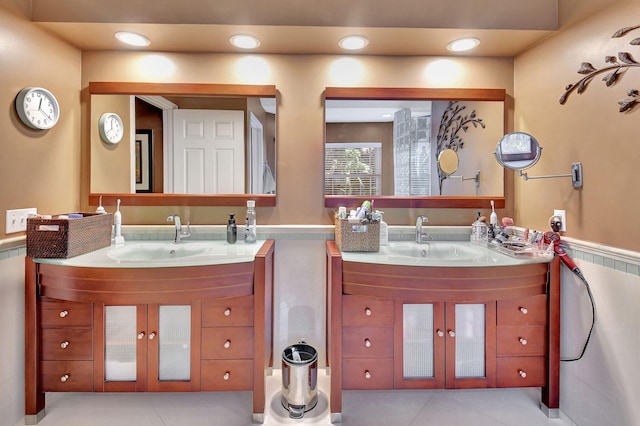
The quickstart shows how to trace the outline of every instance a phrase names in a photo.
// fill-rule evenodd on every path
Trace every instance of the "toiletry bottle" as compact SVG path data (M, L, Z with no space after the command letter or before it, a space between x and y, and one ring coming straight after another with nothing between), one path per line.
M122 219L120 210L120 206L121 200L117 198L117 209L114 215L114 244L120 244L124 243L124 238L121 233Z
M388 245L388 226L386 222L384 222L383 217L383 212L381 211L376 211L379 215L380 221L380 245Z
M256 222L255 201L250 199L247 203L246 217L245 226L245 232L244 239L245 243L255 243L257 238L256 232L257 232Z
M235 220L235 214L229 214L229 219L227 227L227 243L232 244L236 243L237 239L237 228Z
M366 199L358 209L356 213L356 219L361 220L363 219L370 213L371 209L371 202L367 200Z

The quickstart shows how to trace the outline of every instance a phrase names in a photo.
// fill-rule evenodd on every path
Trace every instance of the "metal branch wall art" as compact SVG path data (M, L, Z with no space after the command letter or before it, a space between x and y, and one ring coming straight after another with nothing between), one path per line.
M576 92L581 95L587 88L592 79L600 74L607 73L602 79L607 87L614 86L630 68L640 67L640 63L635 60L629 52L620 51L617 56L605 56L605 62L607 65L599 69L595 68L590 62L582 62L580 69L576 72L585 76L575 83L567 85L563 94L559 101L563 106L571 93ZM628 97L617 102L620 106L619 111L623 113L631 110L640 103L640 94L638 89L628 89L626 93ZM640 25L622 28L614 33L611 38L620 38L625 36L631 32L640 28ZM640 46L640 38L634 38L628 43L632 46Z
M463 113L467 106L459 104L458 101L449 101L449 102L440 122L437 138L436 153L436 158L438 158L441 152L447 149L452 149L456 152L463 147L464 143L461 132L466 133L471 125L475 128L479 126L484 129L485 125L482 119L477 116L475 110L468 114L464 115ZM442 193L442 183L448 177L438 168L440 193Z

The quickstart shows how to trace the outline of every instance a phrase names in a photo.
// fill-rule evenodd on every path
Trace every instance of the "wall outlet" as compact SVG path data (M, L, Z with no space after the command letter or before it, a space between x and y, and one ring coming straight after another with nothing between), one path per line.
M6 213L6 224L5 233L7 234L26 231L27 225L27 217L31 214L37 214L37 208L27 208L23 209L7 210Z
M566 210L560 210L554 209L554 213L553 214L554 216L558 216L561 220L561 226L560 231L565 232L566 232L567 228L566 221Z

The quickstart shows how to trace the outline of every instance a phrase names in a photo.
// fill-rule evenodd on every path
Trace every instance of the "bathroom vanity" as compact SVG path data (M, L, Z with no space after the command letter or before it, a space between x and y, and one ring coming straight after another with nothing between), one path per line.
M341 253L333 240L326 243L327 265L327 363L330 368L330 410L333 423L341 420L342 390L542 387L541 405L549 416L557 416L559 407L560 321L559 261L552 257L521 260L469 243L421 245L409 242L396 245L394 249L382 246L380 253Z
M45 414L45 392L152 392L253 391L253 419L261 423L265 407L265 369L273 365L272 344L274 241L259 242L250 256L213 256L210 263L203 254L175 261L114 261L109 248L75 258L63 260L26 258L25 292L26 424L36 424Z

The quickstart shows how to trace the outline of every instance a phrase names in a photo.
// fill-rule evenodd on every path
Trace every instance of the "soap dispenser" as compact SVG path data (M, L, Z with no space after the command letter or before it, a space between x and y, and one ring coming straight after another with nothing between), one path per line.
M229 214L229 218L227 228L227 242L230 244L235 244L237 240L237 226L235 220L235 214L231 213L233 214Z

